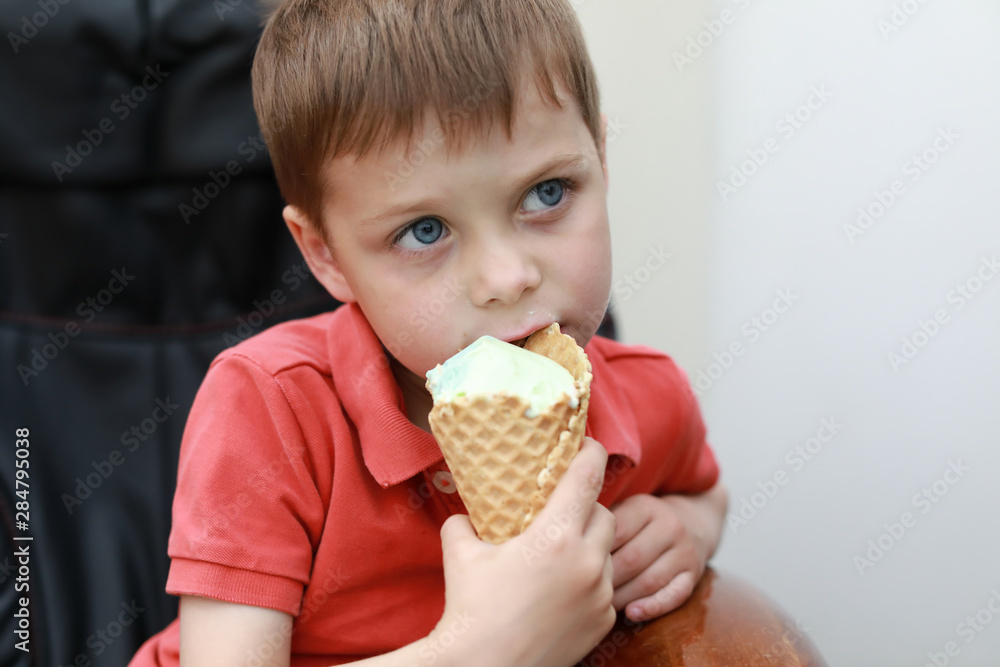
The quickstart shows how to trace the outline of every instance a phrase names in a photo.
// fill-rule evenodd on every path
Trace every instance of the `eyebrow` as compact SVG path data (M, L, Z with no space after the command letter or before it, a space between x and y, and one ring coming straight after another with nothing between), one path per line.
M523 190L551 172L568 169L581 171L586 169L588 165L588 157L581 153L564 153L556 155L526 176L517 181L516 191ZM443 205L443 199L436 197L433 197L411 203L405 202L391 207L375 215L362 220L359 224L365 226L375 225L387 219L408 214L440 207Z

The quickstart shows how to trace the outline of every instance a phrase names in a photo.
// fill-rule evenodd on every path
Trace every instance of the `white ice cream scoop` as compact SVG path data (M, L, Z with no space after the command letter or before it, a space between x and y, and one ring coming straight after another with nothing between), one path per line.
M472 344L427 373L427 387L431 392L435 403L450 402L461 396L486 396L503 395L520 397L531 406L525 415L530 418L546 411L564 395L568 397L572 408L577 408L579 398L576 383L569 371L552 359L489 336L482 336Z

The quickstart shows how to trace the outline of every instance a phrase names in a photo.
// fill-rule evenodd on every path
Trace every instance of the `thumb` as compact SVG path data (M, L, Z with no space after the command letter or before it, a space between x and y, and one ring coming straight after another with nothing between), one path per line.
M445 561L449 560L450 554L466 545L471 541L476 543L480 541L471 523L469 516L465 514L456 514L449 517L441 527L442 550Z

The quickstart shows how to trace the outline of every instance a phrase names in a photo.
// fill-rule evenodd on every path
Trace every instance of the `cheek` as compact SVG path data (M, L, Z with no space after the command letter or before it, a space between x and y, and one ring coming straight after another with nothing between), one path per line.
M371 318L374 329L391 353L405 366L415 373L420 375L458 351L461 328L455 314L460 307L461 297L453 286L446 284L432 287L407 283L393 286L385 292L392 295L382 301Z
M556 256L559 258L559 269L563 283L582 297L586 295L589 300L602 300L607 298L610 293L611 275L611 254L610 241L606 221L596 220L585 232L571 237Z

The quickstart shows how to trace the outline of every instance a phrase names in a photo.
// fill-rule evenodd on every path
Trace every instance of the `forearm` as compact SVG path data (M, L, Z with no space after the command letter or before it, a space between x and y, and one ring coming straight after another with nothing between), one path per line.
M400 648L394 651L348 664L357 665L363 667L410 667L414 665L433 664L437 667L448 667L471 664L475 662L462 654L462 648L459 643L449 641L447 646L439 640L436 634L432 634Z
M672 505L681 516L686 526L703 551L703 556L706 560L714 554L719 544L723 530L725 517L728 505L728 492L724 484L720 481L707 491L696 495L667 494L658 497Z
M289 666L293 620L290 615L274 610L195 596L182 596L180 606L180 663L182 667L193 667L244 664L249 654L261 667L285 667ZM446 667L481 663L473 654L477 641L472 632L466 632L472 624L468 615L442 621L428 636L392 652L352 663L369 667L388 667L433 664L437 667Z

